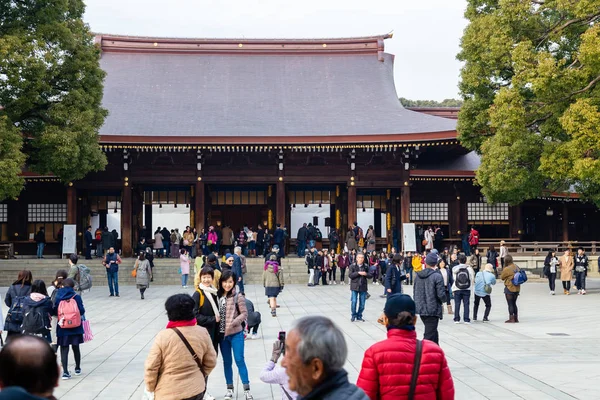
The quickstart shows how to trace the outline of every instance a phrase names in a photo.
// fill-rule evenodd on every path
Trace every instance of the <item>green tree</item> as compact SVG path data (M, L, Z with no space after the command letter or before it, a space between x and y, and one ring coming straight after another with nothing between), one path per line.
M24 181L19 175L26 162L28 170L44 174L52 173L65 182L83 178L89 172L104 169L107 159L98 145L98 131L108 113L101 106L104 73L99 66L100 52L88 27L82 20L85 6L81 0L5 0L0 10L0 199L17 196L22 189Z
M433 100L412 100L401 97L399 100L404 107L459 107L463 104L462 100L456 99L445 99L441 102Z
M600 204L600 61L600 0L469 0L465 16L470 21L461 40L461 51L457 58L465 63L461 73L460 92L465 100L458 119L459 138L466 147L479 151L483 160L475 178L490 202L507 202L514 204L539 196L544 190L565 191L573 187L588 200Z

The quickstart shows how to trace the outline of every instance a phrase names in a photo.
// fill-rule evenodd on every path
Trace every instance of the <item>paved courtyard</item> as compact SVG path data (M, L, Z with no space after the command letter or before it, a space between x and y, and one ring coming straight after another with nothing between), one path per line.
M519 301L521 324L504 325L507 312L500 284L494 289L491 323L476 322L471 325L456 325L446 315L440 326L441 345L447 356L456 387L457 399L600 399L600 342L597 337L600 327L600 281L588 281L590 289L587 296L549 296L546 284L528 282ZM58 398L66 400L105 399L141 399L144 361L157 332L165 327L167 320L163 305L168 296L181 290L177 287L150 287L143 302L134 287L122 287L121 298L109 298L107 287L96 287L84 295L84 303L96 338L82 347L82 376L61 382L56 392ZM259 339L246 341L246 360L249 369L252 391L256 399L281 399L279 388L261 383L257 377L270 355L273 341L280 330L288 330L293 320L305 315L320 314L329 316L343 329L350 351L346 367L352 382L357 380L365 348L385 337L385 329L376 323L385 302L378 296L382 291L382 286L370 286L372 296L367 302L365 322L351 323L349 317L349 286L309 287L297 285L288 285L280 298L281 307L276 318L270 317L262 286L247 286L247 294L264 317ZM209 392L221 399L225 388L221 358L210 379ZM236 372L236 393L240 399L241 383ZM418 323L418 334L422 337L423 325ZM406 292L412 295L412 286L406 286ZM0 292L3 299L6 292L4 287Z

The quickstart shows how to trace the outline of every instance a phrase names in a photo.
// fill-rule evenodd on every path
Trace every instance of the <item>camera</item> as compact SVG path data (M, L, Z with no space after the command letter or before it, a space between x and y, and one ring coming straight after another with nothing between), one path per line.
M281 344L282 348L282 354L285 354L285 344L286 332L284 331L280 331L278 335L278 339Z

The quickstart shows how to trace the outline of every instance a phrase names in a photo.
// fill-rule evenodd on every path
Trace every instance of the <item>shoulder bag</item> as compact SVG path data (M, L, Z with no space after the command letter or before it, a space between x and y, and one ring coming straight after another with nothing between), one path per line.
M416 348L415 359L412 374L411 380L408 397L409 400L414 400L418 377L420 368L422 352L422 341L417 339Z
M204 377L208 376L207 375L204 370L201 362L198 356L190 344L181 332L176 328L172 328L173 330L180 338L192 356L197 365Z

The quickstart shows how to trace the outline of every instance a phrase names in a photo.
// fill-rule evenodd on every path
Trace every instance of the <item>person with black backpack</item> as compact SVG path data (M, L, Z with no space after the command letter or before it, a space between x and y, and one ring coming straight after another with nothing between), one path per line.
M5 303L9 310L6 317L4 329L7 333L7 337L21 333L21 326L23 322L24 314L24 301L31 293L32 273L28 270L22 270L19 273L16 281L9 288L5 297Z
M452 286L452 291L455 299L454 320L455 324L460 323L460 314L461 302L464 307L463 319L466 324L470 324L469 310L470 303L471 291L475 276L472 266L466 264L467 260L465 253L461 252L457 257L459 264L452 268L453 278L454 282Z
M32 283L30 296L25 299L23 309L24 313L23 322L21 328L23 334L36 335L40 335L48 341L48 343L52 343L51 330L51 316L53 305L48 293L44 280L37 280Z

